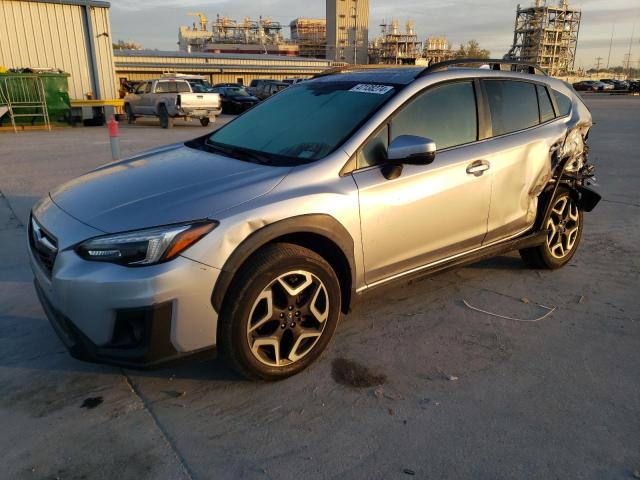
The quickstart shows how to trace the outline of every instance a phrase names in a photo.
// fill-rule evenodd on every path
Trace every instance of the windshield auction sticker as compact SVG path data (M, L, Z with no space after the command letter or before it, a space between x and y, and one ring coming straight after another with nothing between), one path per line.
M349 90L350 92L367 93L373 94L384 95L394 88L390 86L371 84L358 84Z

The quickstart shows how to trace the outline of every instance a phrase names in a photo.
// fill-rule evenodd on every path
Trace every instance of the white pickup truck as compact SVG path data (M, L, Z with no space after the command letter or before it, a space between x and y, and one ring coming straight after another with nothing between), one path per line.
M200 77L181 76L165 77L143 82L124 98L124 108L129 123L134 123L136 118L140 116L153 116L159 118L162 128L172 128L174 118L199 119L201 125L205 127L221 113L222 109L220 94L208 91L212 89L211 85Z

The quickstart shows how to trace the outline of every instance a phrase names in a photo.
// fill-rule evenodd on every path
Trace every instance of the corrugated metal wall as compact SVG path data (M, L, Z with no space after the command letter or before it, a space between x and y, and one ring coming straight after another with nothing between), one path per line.
M89 35L84 20L84 9L89 8L94 39L97 79L101 99L110 99L117 98L117 90L114 78L113 55L111 41L111 33L107 8L16 0L0 0L0 65L9 68L29 67L34 68L59 68L70 74L69 82L70 96L74 99L83 99L90 91L96 96L91 80L93 73L90 66L88 41Z

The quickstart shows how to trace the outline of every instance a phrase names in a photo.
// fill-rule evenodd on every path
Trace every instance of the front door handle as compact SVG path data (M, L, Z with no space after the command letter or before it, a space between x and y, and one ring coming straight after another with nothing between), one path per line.
M485 160L478 160L471 163L466 169L466 174L471 174L477 177L482 175L484 172L490 168L490 163Z

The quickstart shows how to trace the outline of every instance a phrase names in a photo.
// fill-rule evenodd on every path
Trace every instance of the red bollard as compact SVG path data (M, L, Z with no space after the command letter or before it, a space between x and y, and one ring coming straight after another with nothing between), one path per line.
M112 159L117 161L120 157L119 129L119 125L112 114L110 119L107 121L107 125L109 133L111 147Z

